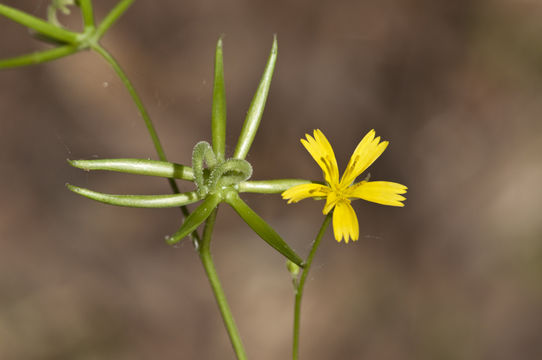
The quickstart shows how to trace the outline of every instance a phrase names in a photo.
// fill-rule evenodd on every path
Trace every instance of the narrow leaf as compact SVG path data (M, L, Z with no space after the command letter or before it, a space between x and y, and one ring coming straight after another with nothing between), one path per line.
M166 242L171 245L172 245L180 241L195 230L196 230L199 225L203 223L217 206L220 203L221 199L217 194L211 194L186 218L183 224L179 230L174 234L170 236L166 237Z
M0 69L3 69L19 67L37 64L58 59L59 58L70 55L78 51L78 47L71 45L66 45L64 46L56 47L52 49L19 56L11 58L5 59L0 60Z
M226 102L224 78L223 61L222 38L220 38L217 43L215 59L214 87L213 91L212 114L212 143L214 152L219 162L225 160L226 118Z
M162 161L139 159L99 159L97 160L68 160L69 164L73 166L87 171L92 170L103 170L142 175L156 176L194 181L194 175L191 167L178 164Z
M277 41L275 36L269 58L259 85L248 110L247 114L234 154L234 158L244 159L246 156L250 148L253 141L261 120L269 90L277 56Z
M112 205L129 207L150 208L157 208L176 207L193 203L199 200L199 198L195 192L190 192L177 194L161 195L121 195L100 193L87 189L68 184L66 184L69 190L93 200Z
M280 193L294 186L304 184L311 183L311 181L302 179L279 179L275 180L251 181L246 181L239 183L237 188L239 192L264 193L269 194Z
M79 34L55 26L39 18L14 8L1 4L0 5L0 14L20 24L31 28L40 33L60 41L72 44L76 44L78 41Z
M257 214L240 198L236 192L232 191L227 196L225 200L258 235L272 247L288 259L298 265L303 267L303 261L289 246L272 227L268 224Z

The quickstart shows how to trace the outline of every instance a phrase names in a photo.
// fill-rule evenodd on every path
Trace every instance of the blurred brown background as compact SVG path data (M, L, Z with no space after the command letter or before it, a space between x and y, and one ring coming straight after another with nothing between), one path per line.
M209 140L214 48L218 37L224 33L229 155L233 150L244 116L268 56L274 32L278 34L279 56L262 124L248 158L255 168L253 179L290 177L321 178L320 170L299 143L299 138L316 127L323 130L334 146L342 170L361 137L372 128L392 145L370 169L373 180L399 181L409 186L406 208L391 208L360 201L354 203L360 222L360 241L338 245L329 230L316 258L303 305L301 359L542 359L542 169L540 157L542 150L542 2L533 0L469 1L390 0L372 1L273 1L253 0L137 1L102 41L123 65L151 113L170 159L188 165L192 148L199 140ZM102 205L72 194L63 186L67 182L109 193L169 193L164 179L101 172L89 173L70 168L65 159L125 157L156 158L146 130L129 96L110 68L95 54L86 52L48 64L0 72L0 359L234 359L201 265L189 241L175 249L164 244L163 237L176 231L182 222L178 209L132 209ZM221 207L213 248L217 266L250 359L286 359L290 358L293 293L283 259L253 234L230 208ZM306 254L321 222L323 202L306 201L288 206L277 196L246 195L245 199L301 254ZM29 38L26 29L0 17L0 59L47 47ZM44 17L48 1L1 0L5 3ZM97 19L102 19L114 2L95 1ZM81 25L77 13L61 20L77 29Z

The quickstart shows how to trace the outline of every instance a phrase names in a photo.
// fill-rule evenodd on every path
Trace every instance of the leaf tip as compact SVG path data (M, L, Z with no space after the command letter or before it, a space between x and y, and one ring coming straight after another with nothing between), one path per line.
M277 35L276 32L273 36L273 41L272 50L271 50L273 54L275 54L279 51L278 50Z
M69 190L76 193L79 193L79 190L80 188L76 186L69 183L65 183L65 185L68 189Z
M168 235L164 237L165 243L171 246L173 246L180 242L184 237L180 237L175 235Z

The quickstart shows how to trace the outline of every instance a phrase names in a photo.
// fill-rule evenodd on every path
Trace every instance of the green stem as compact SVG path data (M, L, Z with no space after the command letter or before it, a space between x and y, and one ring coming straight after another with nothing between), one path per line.
M118 19L127 9L135 0L122 0L112 9L102 21L99 25L96 31L95 36L96 39L100 39L104 34Z
M150 135L156 151L160 160L163 161L168 161L151 119L139 96L131 82L126 75L120 65L110 53L104 48L96 42L92 44L92 49L102 56L113 68L123 83L131 96L143 119ZM134 1L132 0L128 1L122 1L112 12L116 10L115 14L119 14L115 19ZM177 194L180 193L179 189L174 179L169 178L168 181L173 192ZM189 213L187 207L183 205L180 208L185 218L188 217ZM200 239L196 231L193 231L192 236L195 240ZM122 7L119 5L125 5ZM102 23L100 27L104 24Z
M300 321L300 317L301 303L305 284L315 253L328 226L332 217L332 211L325 218L313 244L310 252L302 272L299 283L296 286L294 318L293 347L293 360L298 360L299 356L299 343Z
M80 0L79 2L79 6L81 10L84 25L85 29L92 29L95 27L93 9L91 0Z
M233 317L220 282L212 258L210 248L211 237L214 226L218 208L215 208L209 217L207 218L199 250L199 254L211 286L220 311L226 328L229 335L232 346L236 354L238 360L246 360L247 357L243 347L239 333L234 321Z
M144 121L160 160L167 161L166 156L151 119L139 96L131 82L126 75L120 65L110 53L99 44L93 44L92 49L102 56L112 67L129 92Z

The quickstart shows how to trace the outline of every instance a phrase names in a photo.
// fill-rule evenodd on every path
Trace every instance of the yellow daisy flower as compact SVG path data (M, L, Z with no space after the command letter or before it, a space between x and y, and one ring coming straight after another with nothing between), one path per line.
M361 141L356 148L349 162L343 175L340 179L337 163L332 147L322 132L318 129L313 132L314 138L306 133L306 139L300 139L303 145L322 169L327 185L311 183L294 186L282 193L282 199L288 199L288 203L297 202L309 197L326 199L326 203L323 209L323 214L328 214L333 208L333 225L335 238L339 243L343 238L347 244L350 238L355 241L359 239L359 227L356 214L350 203L352 199L358 198L385 205L403 207L402 201L407 199L400 194L406 193L407 187L398 183L383 181L371 181L364 180L354 184L355 179L370 166L384 151L388 145L388 141L380 141L380 137L375 137L375 131L371 130Z

